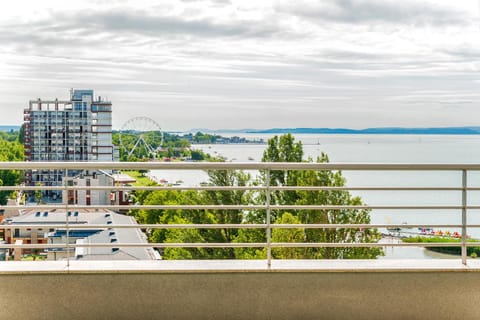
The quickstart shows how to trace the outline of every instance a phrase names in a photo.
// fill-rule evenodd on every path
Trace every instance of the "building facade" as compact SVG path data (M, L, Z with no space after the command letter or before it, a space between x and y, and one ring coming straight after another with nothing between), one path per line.
M24 135L25 161L114 161L114 147L112 143L112 103L94 95L94 90L75 90L71 89L70 100L64 101L56 100L33 100L29 102L29 107L24 110ZM60 170L38 170L26 173L25 181L29 185L35 185L39 183L46 186L61 186L64 172ZM78 172L69 172L69 175L77 175Z
M119 205L123 206L132 204L129 190L115 190L114 186L119 187L130 186L137 181L130 176L125 174L112 174L109 172L102 170L92 172L84 171L79 176L71 177L67 177L66 185L83 187L77 190L63 190L62 197L66 200L68 204L81 205L90 205L94 206L101 205ZM91 190L86 187L100 187L103 186L108 186L113 188L110 190ZM127 212L128 208L124 209L119 209L118 212L123 213Z

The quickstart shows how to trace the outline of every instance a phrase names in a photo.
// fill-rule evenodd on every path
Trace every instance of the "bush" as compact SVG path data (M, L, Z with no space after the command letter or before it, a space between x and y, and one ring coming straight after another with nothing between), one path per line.
M426 247L426 249L436 252L455 255L461 255L461 245L460 247L461 240L459 239L444 237L437 236L431 237L418 236L416 237L412 237L403 239L403 242L412 243L459 243L459 246L449 247ZM473 258L473 254L476 258L480 253L480 247L467 247L467 255L469 255ZM472 239L468 239L467 242L476 242L479 240Z

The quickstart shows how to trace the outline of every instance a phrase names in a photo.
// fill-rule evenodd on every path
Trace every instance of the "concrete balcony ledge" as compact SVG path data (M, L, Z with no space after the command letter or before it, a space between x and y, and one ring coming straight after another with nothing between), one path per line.
M459 259L446 260L274 260L269 270L265 260L161 261L71 261L68 268L65 261L0 262L0 281L4 295L0 301L1 319L231 319L330 319L410 319L480 319L480 291L477 271L480 271L480 260L470 259L465 267Z
M396 272L480 272L480 260L469 259L467 265L463 265L460 259L447 259L415 260L410 260L273 260L269 269L266 260L180 260L144 261L70 261L68 266L66 261L12 261L0 263L0 274L29 274L52 273L174 273L243 273L268 272Z

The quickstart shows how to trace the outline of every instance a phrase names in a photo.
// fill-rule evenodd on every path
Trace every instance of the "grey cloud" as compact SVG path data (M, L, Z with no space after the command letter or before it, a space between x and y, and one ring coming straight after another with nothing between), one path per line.
M48 53L53 52L57 48L63 50L70 48L84 49L91 45L97 46L101 42L115 43L116 46L121 45L134 46L143 41L172 40L186 40L193 39L197 40L223 37L233 39L256 38L265 38L272 37L279 33L280 28L275 21L268 21L257 23L246 21L234 20L226 22L217 22L213 19L195 19L184 16L171 16L149 13L145 11L123 11L118 9L112 11L80 12L74 15L63 13L60 17L53 19L56 15L52 12L52 17L36 21L32 21L27 24L5 25L0 29L0 40L5 47L13 46L17 50L27 52L38 51ZM99 36L104 39L99 41Z
M72 43L73 38L69 37L63 37L55 36L55 34L49 33L28 32L28 31L18 27L15 31L10 30L9 32L0 32L0 40L3 44L4 49L8 44L20 44L26 48L30 47L35 48L45 48L50 46L55 45L67 46ZM84 41L80 40L76 43L77 47L79 43L84 43Z
M231 1L229 0L181 0L181 1L186 3L193 2L209 2L215 4L220 4L222 5L231 4Z
M416 24L460 24L465 23L466 13L440 7L412 1L378 0L324 0L313 2L306 2L291 4L282 4L277 6L277 10L284 12L289 12L299 16L311 19L325 21L334 21L342 23L367 23L378 22Z
M442 50L440 51L448 55L457 59L468 61L476 61L480 60L480 49L477 48L470 45L463 45L463 46L441 49Z
M233 21L229 23L218 23L205 19L187 19L183 17L177 16L154 15L141 11L128 12L119 11L101 12L97 12L72 16L68 19L67 28L86 28L93 31L100 32L122 32L152 36L186 35L190 35L210 37L237 37L248 36L261 37L268 36L278 31L275 25L271 24L261 24L245 21Z

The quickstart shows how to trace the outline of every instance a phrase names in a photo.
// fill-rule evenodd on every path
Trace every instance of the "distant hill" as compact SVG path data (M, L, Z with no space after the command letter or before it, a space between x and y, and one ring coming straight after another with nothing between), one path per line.
M277 134L291 133L294 134L411 134L434 135L480 135L480 127L444 127L422 128L385 127L381 128L352 129L342 128L275 128L263 130L249 130L248 133Z

